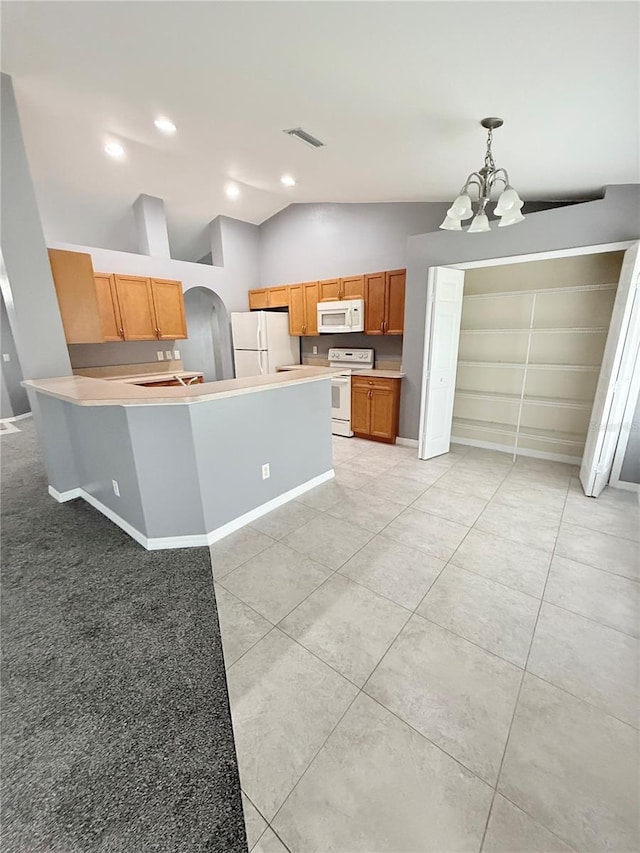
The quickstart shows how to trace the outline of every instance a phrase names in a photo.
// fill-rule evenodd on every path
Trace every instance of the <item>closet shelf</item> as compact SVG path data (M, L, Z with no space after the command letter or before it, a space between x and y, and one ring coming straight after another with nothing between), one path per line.
M564 364L521 362L481 361L459 360L458 366L477 367L492 367L503 368L553 370L584 371L599 371L601 366L595 365L582 365Z
M541 328L518 328L484 329L461 329L461 334L489 334L493 335L500 334L537 334L542 333L546 334L551 333L585 333L589 334L596 333L605 333L608 331L607 327L549 327Z
M498 291L475 294L465 294L463 299L480 299L496 297L513 297L529 295L562 294L580 292L611 290L616 289L618 283L607 283L603 284L572 286L549 288L527 289L508 291Z
M526 404L591 410L593 404L589 401L566 398L557 398L529 395L525 394L523 398L523 403ZM456 389L455 393L457 396L476 399L483 399L504 402L519 403L521 398L520 394L511 394L496 392L491 392L477 391L462 389Z
M478 431L505 434L515 436L519 439L524 438L567 445L584 446L586 435L562 431L527 427L520 426L519 430L513 425L470 419L459 418L453 417L452 440L454 437L455 427Z

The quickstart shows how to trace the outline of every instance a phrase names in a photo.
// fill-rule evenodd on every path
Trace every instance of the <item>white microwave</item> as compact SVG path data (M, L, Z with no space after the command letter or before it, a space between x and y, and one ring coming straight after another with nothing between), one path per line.
M337 301L319 302L317 306L318 333L337 333L360 332L364 330L364 299L349 299Z

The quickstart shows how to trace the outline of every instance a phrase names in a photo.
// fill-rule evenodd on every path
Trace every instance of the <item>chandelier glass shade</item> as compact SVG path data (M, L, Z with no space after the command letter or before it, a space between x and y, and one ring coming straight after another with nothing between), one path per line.
M482 119L481 124L488 132L487 144L484 165L480 170L471 173L467 178L460 192L448 210L445 219L439 227L444 230L461 231L463 220L472 219L468 232L475 233L491 231L486 209L491 200L491 196L494 188L503 187L494 209L494 214L500 217L499 227L503 227L523 221L525 217L520 213L524 203L510 183L507 170L495 166L492 151L492 138L493 130L502 126L504 120L494 117Z

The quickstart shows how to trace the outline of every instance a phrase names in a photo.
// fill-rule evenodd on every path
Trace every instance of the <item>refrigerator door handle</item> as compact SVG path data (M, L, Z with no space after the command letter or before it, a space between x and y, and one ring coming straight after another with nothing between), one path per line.
M264 351L260 350L259 349L258 356L260 372L261 377L265 372L263 366L263 355Z
M260 316L258 316L257 320L258 320L256 328L256 333L257 349L260 350L262 349L261 344L261 339Z

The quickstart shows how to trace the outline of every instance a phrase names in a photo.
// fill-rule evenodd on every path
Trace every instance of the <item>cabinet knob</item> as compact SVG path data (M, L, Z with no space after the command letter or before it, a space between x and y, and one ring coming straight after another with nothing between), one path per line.
M383 333L386 333L387 325L387 320L383 321Z
M380 324L380 330L382 334L384 330L384 321L381 321Z
M120 337L124 339L124 331L122 327L119 328L119 333Z

